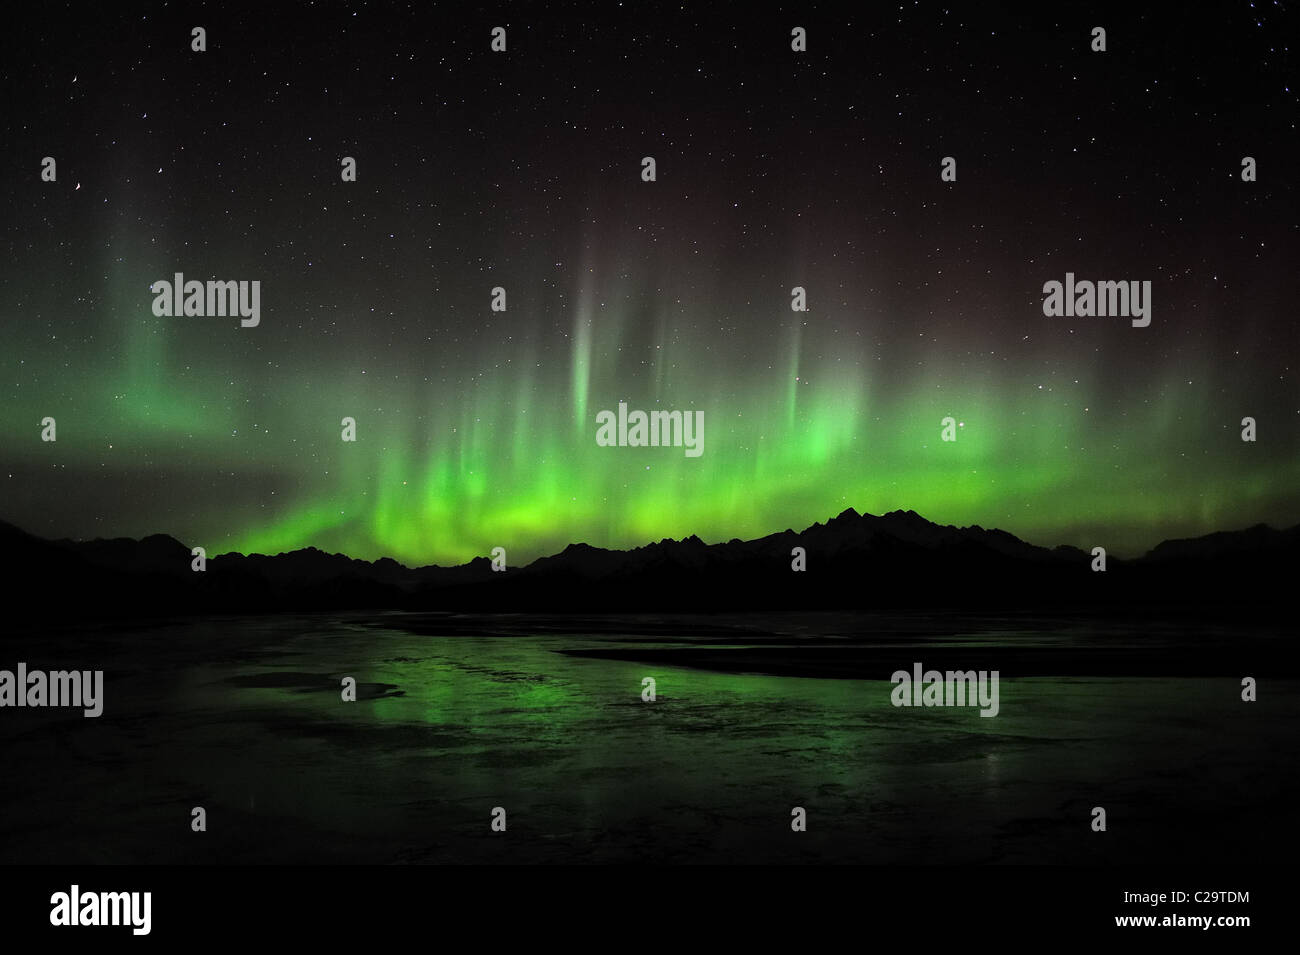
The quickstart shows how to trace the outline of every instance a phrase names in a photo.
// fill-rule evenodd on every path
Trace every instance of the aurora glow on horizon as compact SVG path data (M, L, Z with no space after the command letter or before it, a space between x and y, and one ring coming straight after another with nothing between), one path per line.
M1207 104L1192 63L1162 64L1160 96L1130 121L1108 112L1150 68L1114 54L1101 65L1083 49L1061 69L1016 59L1041 31L966 50L932 74L921 51L961 43L961 33L905 24L864 87L841 26L808 24L817 58L719 62L705 37L662 48L630 72L619 56L635 34L691 31L686 22L611 20L581 62L590 83L572 85L574 62L549 56L563 25L512 32L511 52L494 59L479 34L443 37L436 55L374 22L322 14L294 58L281 59L272 22L239 63L178 55L158 23L144 48L91 64L44 63L31 112L11 149L24 171L4 182L10 255L2 270L0 517L46 537L171 535L209 550L272 553L310 545L368 559L457 564L503 545L515 566L579 541L615 548L695 534L709 542L800 528L843 511L914 510L934 522L999 527L1031 541L1137 553L1163 540L1262 523L1300 523L1300 385L1297 380L1295 191L1281 157L1295 131L1273 113L1296 105L1264 66L1237 81L1257 94L1244 107L1226 87ZM1042 284L1067 273L1154 282L1151 327L1114 319L1043 317ZM191 277L262 281L262 324L242 330L237 319L153 316L150 283L182 271ZM596 412L618 406L704 411L705 452L596 446ZM321 72L338 34L363 50L398 50L381 109L361 55ZM993 87L1020 104L1000 111L943 94L969 76L990 77L989 61L1014 64ZM760 20L731 28L740 47L786 25ZM1261 156L1258 184L1236 179L1238 153ZM37 159L59 158L58 182L39 183ZM959 181L940 183L938 158L957 155ZM358 182L340 182L339 157L357 156ZM639 181L641 156L657 157L658 182ZM957 442L939 441L946 415L962 422ZM790 311L791 287L808 289L808 312ZM41 443L39 421L57 419L58 442ZM488 309L493 286L508 290L507 312ZM1048 132L1026 128L1022 115L1040 107ZM357 419L357 443L339 440L344 416ZM1258 420L1258 442L1239 439L1246 415ZM210 34L246 30L208 15ZM1197 148L1169 151L1171 130ZM325 90L281 102L282 90ZM1067 116L1048 105L1074 96Z

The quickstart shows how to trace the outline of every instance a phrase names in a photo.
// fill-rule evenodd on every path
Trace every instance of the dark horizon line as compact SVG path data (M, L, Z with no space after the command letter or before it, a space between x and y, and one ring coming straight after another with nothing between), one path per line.
M626 554L665 544L684 544L693 540L703 547L715 547L733 543L751 543L785 535L799 536L817 527L824 527L851 514L851 519L882 520L892 516L913 517L937 528L959 531L978 531L1004 535L1024 544L1051 552L1071 551L1086 555L1088 551L1071 544L1048 545L1035 543L1003 529L976 524L962 526L934 522L913 510L897 509L878 515L856 510L851 505L830 519L812 523L799 532L790 527L753 538L743 539L734 537L709 543L693 533L679 539L667 537L629 548L609 548L578 541L571 542L555 552L541 555L524 564L512 565L518 569L526 569L540 561L558 557L574 548L584 548L616 554ZM271 554L255 551L247 553L232 550L208 556L209 560L223 557L258 558L270 559L306 552L313 552L371 565L388 562L413 572L429 569L452 570L490 563L490 557L478 555L463 563L451 565L429 564L409 565L389 555L371 559L352 556L338 551L327 551L313 544ZM1163 539L1136 556L1106 549L1108 557L1122 561L1143 560L1165 545L1201 540L1219 535L1237 534L1261 528L1280 533L1300 530L1300 524L1282 528L1263 521L1239 528L1213 531L1194 536ZM127 541L138 543L154 538L164 538L188 550L192 547L171 534L159 532L136 538L127 536L84 538L64 537L60 538L44 537L27 530L13 522L0 518L0 524L31 538L55 544L89 544L99 542Z

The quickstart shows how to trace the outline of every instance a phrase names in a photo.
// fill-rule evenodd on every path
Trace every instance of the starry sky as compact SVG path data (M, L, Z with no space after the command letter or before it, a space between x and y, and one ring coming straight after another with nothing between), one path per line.
M415 564L460 562L503 545L513 566L580 541L617 548L695 533L710 542L803 527L844 510L913 509L935 522L1001 527L1028 540L1139 553L1162 539L1300 519L1300 419L1295 10L1256 0L1173 18L1120 5L1065 5L1015 18L968 4L891 3L822 8L710 4L378 4L45 6L0 39L5 174L0 185L0 518L47 537L170 535L214 553L318 548ZM1152 282L1152 322L1044 316L1043 284L1066 276ZM597 447L595 415L623 401L632 409L704 411L704 450ZM153 281L186 278L261 281L261 321L153 315ZM1090 50L1092 27L1107 28L1107 52ZM1256 158L1258 181L1241 181L1242 156ZM1257 419L1258 441L1241 441L1242 417ZM807 289L807 312L791 311L792 287ZM41 182L42 157L57 159L57 181ZM957 181L940 181L942 157L956 158ZM960 422L955 443L939 440L946 416ZM191 51L192 27L206 28L207 52ZM807 52L790 50L793 27L807 29ZM57 442L40 441L44 417L57 419ZM506 52L490 50L492 27L506 28ZM356 182L341 181L342 157L356 158ZM341 441L342 418L356 418L357 441ZM656 182L641 181L644 156L656 159ZM490 310L496 286L507 290L506 312Z

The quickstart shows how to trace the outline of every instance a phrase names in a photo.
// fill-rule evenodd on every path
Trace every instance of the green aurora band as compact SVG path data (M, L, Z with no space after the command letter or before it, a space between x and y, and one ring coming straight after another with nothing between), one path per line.
M598 290L594 262L572 302L540 306L521 292L502 316L483 311L482 340L441 340L432 367L394 331L368 353L358 337L292 359L302 327L282 327L264 299L262 328L242 331L236 319L155 319L141 290L169 266L127 276L119 260L108 265L112 317L91 349L65 351L18 326L5 368L18 384L4 420L6 518L38 533L83 537L169 533L212 554L229 551L274 553L310 545L367 559L389 556L408 564L459 563L503 545L513 566L579 541L622 548L695 533L708 542L801 528L850 507L872 513L909 508L936 522L1000 527L1034 542L1139 552L1160 540L1265 522L1294 524L1300 472L1295 418L1261 417L1259 443L1240 441L1240 419L1252 410L1296 400L1291 386L1252 379L1248 363L1161 362L1157 374L1104 383L1104 348L1082 348L1078 358L1044 362L1028 341L1004 353L969 342L941 351L922 337L870 341L835 316L791 312L779 286L756 321L769 329L761 338L676 320L692 306L617 307L644 292L617 280ZM621 401L633 409L704 410L704 454L690 459L681 448L597 447L595 415ZM1086 331L1111 349L1152 347L1161 327L1132 332L1124 323ZM40 443L38 423L47 413L58 419L58 442ZM940 441L941 420L952 414L961 424L956 442ZM552 325L519 318L548 308L564 317ZM357 442L339 439L345 415L357 419ZM86 492L82 509L68 512L60 497ZM1061 339L1075 332L1047 323L1037 335ZM274 357L262 335L283 335L280 361Z

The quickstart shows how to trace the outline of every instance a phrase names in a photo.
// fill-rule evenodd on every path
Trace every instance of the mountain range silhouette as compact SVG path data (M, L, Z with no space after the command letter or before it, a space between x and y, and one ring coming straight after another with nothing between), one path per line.
M694 535L617 551L578 543L526 565L495 573L485 556L456 567L409 567L389 558L369 562L309 547L275 555L230 553L209 557L205 572L192 571L190 547L171 537L157 534L142 539L46 540L0 521L0 566L12 596L7 609L10 620L68 617L144 617L169 614L378 609L565 612L940 609L1003 609L1104 615L1124 608L1230 619L1291 618L1291 584L1300 563L1300 525L1282 531L1265 525L1162 543L1135 560L1108 557L1106 572L1092 571L1092 555L1075 547L1036 547L1002 530L934 524L909 509L875 516L847 509L829 521L752 540L707 544ZM806 571L792 570L792 548L806 550Z

